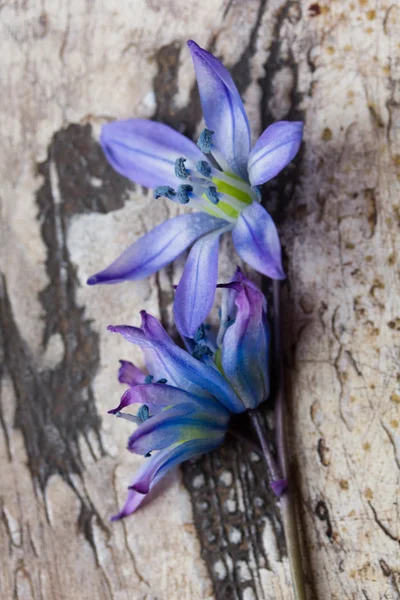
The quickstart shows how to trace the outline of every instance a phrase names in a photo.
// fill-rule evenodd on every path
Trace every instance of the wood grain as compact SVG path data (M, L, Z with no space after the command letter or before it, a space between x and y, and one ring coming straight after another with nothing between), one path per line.
M303 119L306 139L298 160L264 188L264 201L280 228L288 277L284 290L286 371L291 400L288 413L291 453L298 490L305 566L310 598L348 600L400 599L399 543L400 391L399 347L400 325L399 276L400 179L399 94L400 64L400 7L395 3L378 3L368 0L316 2L280 0L210 1L190 5L182 0L83 1L13 0L0 2L2 94L0 98L1 151L1 338L0 453L2 480L0 488L0 589L2 598L34 599L191 600L267 600L292 598L288 566L277 506L263 481L263 467L257 455L232 442L217 452L190 463L164 483L153 501L125 522L110 526L108 518L123 501L125 489L141 461L124 450L130 426L105 414L121 393L115 378L119 357L141 362L140 352L104 330L109 323L137 323L141 307L159 316L173 334L171 303L183 260L142 282L88 289L85 279L113 260L124 247L179 209L169 203L152 204L151 194L115 174L106 163L97 142L100 125L108 120L133 116L158 119L194 138L201 128L201 112L185 39L192 38L221 57L231 70L248 110L254 138L275 119ZM224 240L221 279L229 277L234 267L229 240Z

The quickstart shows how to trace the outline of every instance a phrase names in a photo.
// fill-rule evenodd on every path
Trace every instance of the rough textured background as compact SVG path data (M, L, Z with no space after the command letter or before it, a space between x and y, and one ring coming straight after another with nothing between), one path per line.
M105 415L121 394L115 379L118 358L141 359L138 351L104 330L108 322L137 322L140 307L159 315L171 330L172 284L178 282L181 263L137 284L86 288L86 277L109 263L129 243L178 209L161 201L153 211L151 195L111 172L96 142L100 125L108 119L136 116L156 118L194 137L201 127L201 114L185 40L191 37L225 59L244 97L255 136L274 119L305 119L305 144L297 162L265 189L266 204L279 223L289 277L285 290L287 380L291 384L290 439L299 492L305 562L311 599L400 599L399 539L400 397L400 303L399 299L400 157L400 5L370 0L315 2L272 0L209 0L190 5L182 0L81 1L7 0L0 2L2 53L0 112L1 142L1 340L3 349L0 412L1 485L0 490L0 597L39 600L85 598L123 600L290 599L292 595L277 506L263 485L263 467L257 456L236 443L189 465L169 479L152 503L124 522L111 526L107 518L123 500L126 486L141 460L124 452L129 425ZM221 278L228 277L233 267L227 257L221 264Z

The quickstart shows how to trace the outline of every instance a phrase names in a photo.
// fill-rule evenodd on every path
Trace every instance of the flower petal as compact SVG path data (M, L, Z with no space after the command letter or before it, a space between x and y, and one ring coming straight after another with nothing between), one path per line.
M129 119L110 122L102 127L100 142L107 159L116 171L135 182L146 187L153 188L164 185L176 187L182 182L176 177L174 169L175 160L180 157L184 157L195 163L203 158L203 154L193 142L172 128L164 124L152 121L139 119Z
M146 376L140 369L130 362L124 360L120 360L120 366L118 374L118 379L120 383L124 383L132 386L144 383Z
M173 467L178 464L193 457L212 450L217 447L223 442L224 434L219 439L207 440L190 440L173 447L168 453L163 453L163 457L158 457L161 452L157 453L154 462L140 478L134 478L137 480L129 487L141 493L148 493L156 476L156 483Z
M303 122L295 122L281 121L271 125L263 132L250 153L248 164L249 179L252 185L259 185L266 182L276 176L288 163L292 161L299 149L302 140L303 128Z
M192 248L187 259L181 279L176 290L174 306L174 316L177 329L181 335L189 337L193 336L199 327L205 320L212 308L216 290L218 271L218 254L219 236L228 229L222 228L199 239Z
M111 521L117 521L133 513L142 503L147 497L147 493L153 489L157 484L173 467L182 462L206 452L210 451L219 446L223 440L223 435L221 439L209 441L203 440L191 440L177 445L172 448L167 448L156 453L148 460L144 463L137 473L128 491L128 497L124 506L120 512L111 518Z
M255 408L269 396L268 356L269 346L269 331L266 318L265 307L265 297L257 287L240 274L242 283L240 292L232 291L235 296L236 311L235 320L227 329L224 335L221 352L221 361L223 372L242 400L247 410Z
M226 408L232 412L241 412L244 407L229 384L221 374L216 369L201 362L176 345L158 321L145 311L141 311L142 319L142 335L137 334L137 328L124 326L113 326L112 330L122 335L128 340L140 346L145 346L152 349L157 355L157 360L168 383L172 382L179 388L201 397L212 395Z
M243 407L239 399L227 381L216 369L201 362L176 345L155 318L142 311L143 329L147 339L152 341L153 345L164 364L166 370L171 370L177 386L197 395L203 396L205 391L213 395L224 406L232 412L241 412Z
M162 410L168 407L191 403L199 414L203 414L202 419L208 419L211 421L226 424L230 414L218 401L211 399L194 395L183 390L166 384L140 384L130 388L123 394L120 405L115 409L110 410L109 413L115 414L130 405L135 404L145 404L152 408L156 407ZM154 411L150 410L151 414Z
M115 261L109 267L88 279L87 283L91 285L102 283L114 283L126 280L136 280L144 278L160 269L171 262L198 238L206 233L221 227L221 220L204 213L195 213L182 215L166 221L155 228L135 242Z
M232 170L243 178L247 180L247 162L250 150L250 132L248 120L240 95L228 71L217 58L197 45L194 41L189 41L188 44L192 57L196 74L204 117L207 128L214 132L213 141L218 150L222 153Z
M189 402L170 408L164 410L156 415L152 416L142 423L133 433L129 438L128 449L137 454L145 455L153 451L163 449L184 439L185 426L189 426L196 427L196 408L193 404ZM194 417L189 418L190 414Z
M258 271L274 279L284 279L285 275L283 269L281 259L281 248L278 234L273 220L267 211L257 202L253 202L253 204L245 208L240 215L236 225L232 232L232 238L236 249L240 257L252 267Z

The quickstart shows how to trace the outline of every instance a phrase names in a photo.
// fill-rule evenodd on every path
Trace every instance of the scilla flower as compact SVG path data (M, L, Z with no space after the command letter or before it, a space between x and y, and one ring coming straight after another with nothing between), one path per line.
M206 126L196 145L166 125L139 119L112 122L103 127L101 138L102 147L109 161L116 170L137 183L155 189L155 197L164 196L174 201L199 209L204 213L179 216L160 225L131 246L109 267L88 280L88 284L107 283L143 278L171 262L189 246L194 244L187 261L176 293L175 318L180 330L187 336L193 335L212 307L217 279L219 238L223 232L231 231L235 247L240 257L261 273L277 279L284 278L279 239L274 223L267 211L260 204L258 186L277 175L293 158L297 152L302 138L302 123L278 122L266 129L251 151L249 125L242 101L229 73L215 57L190 40L189 45L195 67Z
M175 307L175 320L186 336L193 335L212 307L217 279L219 237L225 232L231 231L234 244L240 257L259 272L276 279L284 279L279 238L272 218L260 204L259 186L277 175L296 155L302 139L302 123L282 121L267 127L251 150L249 122L241 99L229 72L213 55L199 47L194 41L188 42L195 69L206 126L198 141L197 145L166 125L139 119L112 122L103 126L100 140L107 159L118 172L140 185L154 189L156 198L163 196L177 203L185 204L203 212L178 216L159 225L132 245L108 268L89 278L90 285L140 279L152 274L172 261L186 249L192 245L176 294Z
M188 351L178 347L155 318L142 310L142 328L127 326L110 326L109 330L123 335L128 341L142 347L150 375L146 375L134 365L122 360L118 379L129 386L118 407L109 412L134 422L138 427L129 439L128 450L148 457L131 484L125 506L113 519L121 519L136 510L149 492L170 469L183 461L214 449L222 443L227 432L231 413L241 413L256 406L268 397L268 354L269 334L265 316L265 300L261 292L238 271L234 281L226 286L218 346L210 331L201 325L193 339L185 339ZM136 414L121 412L139 404L139 409Z

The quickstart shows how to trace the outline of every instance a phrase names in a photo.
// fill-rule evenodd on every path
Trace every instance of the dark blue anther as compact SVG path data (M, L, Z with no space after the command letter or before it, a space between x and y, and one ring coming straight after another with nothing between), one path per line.
M200 344L196 344L196 345L192 354L193 357L200 360L205 356L212 357L214 353L213 352L207 345Z
M235 319L231 318L228 317L226 323L226 328L229 328L231 326L235 323Z
M150 414L148 406L144 404L139 409L137 413L138 418L143 422L150 418Z
M144 380L144 383L147 384L151 384L153 382L154 378L155 377L151 375L147 375Z
M177 192L177 196L179 203L183 204L187 204L190 200L189 195L193 190L192 186L187 184L183 184L178 187Z
M149 453L145 454L145 458L147 458L151 457L151 452L147 452Z
M175 168L175 174L178 178L183 179L187 179L190 174L188 170L186 169L184 164L187 160L183 157L181 157L177 159L176 158L174 170Z
M208 162L203 160L201 160L196 163L196 168L201 175L205 177L210 177L211 173L211 168Z
M197 144L201 151L205 153L206 154L211 152L212 144L212 136L214 132L206 128L205 128L200 135Z
M205 337L205 328L204 324L201 324L197 330L194 337L194 340L197 342L204 339Z
M206 190L205 192L208 199L211 202L215 205L217 205L219 201L219 198L217 192L217 188L214 186L209 186Z
M160 379L155 383L160 384L165 384L167 383L167 379L163 378Z
M158 187L154 189L154 195L155 199L157 199L161 197L165 197L169 199L173 199L176 195L176 193L174 189L168 186L158 186Z

